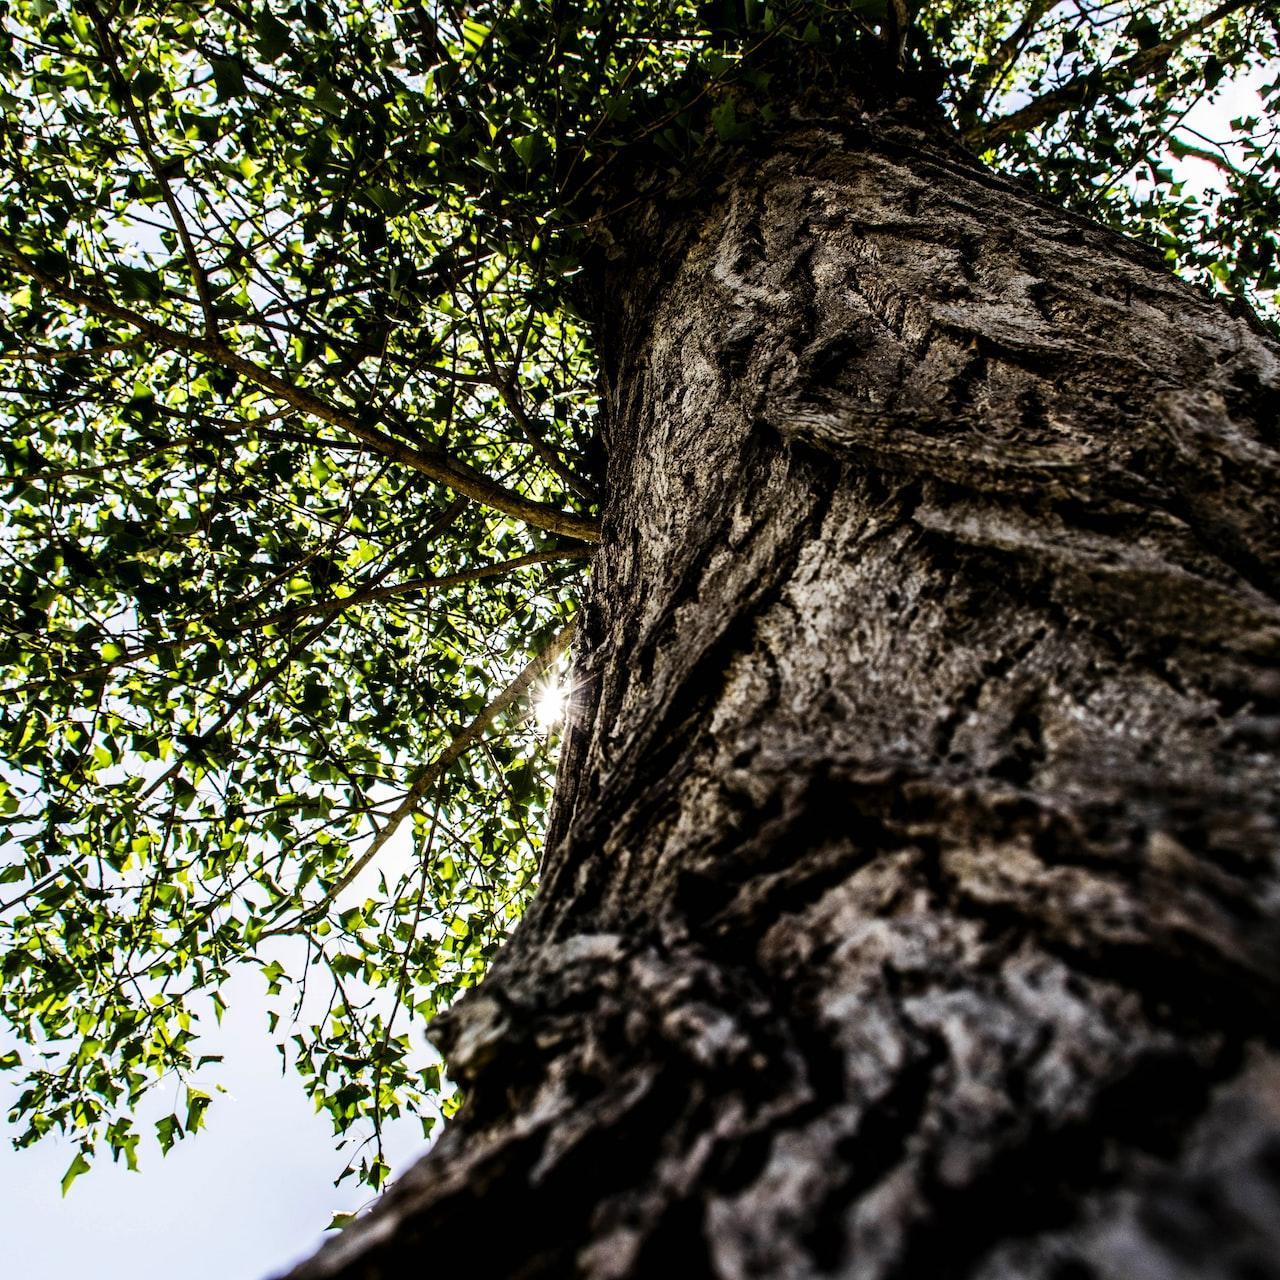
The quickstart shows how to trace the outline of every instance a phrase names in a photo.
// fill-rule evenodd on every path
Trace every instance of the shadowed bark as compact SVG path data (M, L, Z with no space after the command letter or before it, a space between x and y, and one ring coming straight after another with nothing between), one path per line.
M550 849L537 902L483 985L431 1027L469 1101L439 1144L370 1214L293 1274L299 1279L412 1276L465 1258L468 1277L856 1277L860 1280L1167 1280L1280 1276L1280 1058L1275 1049L1280 971L1277 756L1280 746L1280 364L1274 344L1165 271L1152 254L990 176L935 129L901 115L796 121L762 153L729 158L706 189L653 187L617 227L596 296L606 398L607 510L581 637L574 720L564 746Z

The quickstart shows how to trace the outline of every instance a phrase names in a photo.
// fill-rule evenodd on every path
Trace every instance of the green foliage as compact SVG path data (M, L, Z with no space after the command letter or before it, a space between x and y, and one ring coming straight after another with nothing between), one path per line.
M375 1188L387 1176L378 1136L387 1118L452 1105L417 1028L476 979L529 898L549 785L550 751L527 716L536 663L572 614L597 500L594 377L589 337L573 306L597 190L620 152L642 144L675 170L708 147L761 144L801 85L893 78L899 57L941 67L947 105L976 148L1061 199L1156 242L1182 267L1262 307L1277 284L1275 127L1244 119L1219 159L1225 185L1197 196L1169 162L1213 150L1182 123L1189 105L1275 57L1275 21L1264 5L977 3L926 4L910 40L894 3L499 2L460 8L402 0L194 4L140 0L4 0L0 345L7 429L0 440L3 713L0 1008L29 1048L0 1062L21 1075L25 1142L59 1130L79 1142L64 1190L102 1148L135 1164L144 1096L173 1075L188 1081L184 1109L148 1125L162 1151L203 1124L211 1095L196 1085L200 1029L224 1009L220 991L237 965L259 967L271 1001L270 1030L335 1129L358 1145L352 1168Z
M1173 267L1255 309L1276 328L1280 232L1280 110L1280 11L1272 3L1174 1L1158 4L1055 4L1034 0L1028 3L926 5L923 23L945 65L949 100L961 129L990 163L1026 178L1051 198L1160 248ZM1205 133L1203 105L1221 100L1238 83L1253 87L1264 108L1230 120L1228 128Z

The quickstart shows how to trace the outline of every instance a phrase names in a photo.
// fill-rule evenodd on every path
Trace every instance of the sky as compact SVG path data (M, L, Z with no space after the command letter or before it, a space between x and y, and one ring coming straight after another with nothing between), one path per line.
M141 1144L139 1173L104 1159L61 1196L60 1181L75 1152L70 1144L52 1137L23 1152L0 1147L0 1231L7 1273L28 1280L172 1280L261 1280L313 1252L334 1212L353 1212L369 1201L370 1191L351 1178L333 1187L347 1160L336 1150L328 1117L316 1114L295 1075L281 1076L280 1058L265 1031L264 981L253 968L234 975L223 991L229 1007L220 1028L210 1028L204 1052L224 1054L216 1078L228 1091L214 1095L205 1129L181 1141L163 1158L154 1143ZM388 1155L394 1175L427 1147L417 1120L402 1120L389 1127ZM164 1089L156 1113L179 1110L177 1085Z
M221 1027L209 1029L201 1052L224 1055L215 1078L228 1092L215 1094L203 1131L180 1142L162 1159L154 1144L142 1144L140 1173L102 1161L61 1196L60 1182L75 1149L54 1137L21 1152L0 1144L0 1230L7 1272L31 1280L168 1280L177 1272L186 1280L264 1280L313 1252L334 1212L352 1212L369 1202L369 1192L350 1179L334 1188L347 1159L336 1150L328 1118L316 1114L296 1077L282 1076L279 1056L265 1032L264 982L254 968L236 974L223 993L229 1007ZM1198 108L1191 122L1205 134L1219 133L1233 116L1262 112L1255 77L1245 83L1225 87L1216 102ZM406 1118L387 1127L386 1148L393 1178L427 1147L418 1121ZM1184 163L1185 178L1201 187L1221 180L1214 167L1194 160ZM14 1097L13 1085L0 1078L0 1104ZM179 1109L173 1095L165 1096L156 1114ZM10 1139L19 1131L0 1122Z

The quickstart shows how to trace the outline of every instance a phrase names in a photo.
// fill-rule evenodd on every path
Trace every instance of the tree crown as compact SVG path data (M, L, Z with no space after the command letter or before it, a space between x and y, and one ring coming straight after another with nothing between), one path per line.
M234 965L261 965L290 1058L340 1134L361 1137L351 1168L376 1187L385 1178L381 1125L407 1108L433 1123L441 1076L411 1029L475 981L531 892L552 756L528 709L564 653L601 502L591 337L575 282L618 197L610 176L641 152L652 172L687 173L716 148L763 145L800 96L820 89L874 100L936 92L954 131L984 159L1075 208L1154 244L1180 269L1265 314L1279 282L1276 127L1259 116L1233 119L1229 138L1205 137L1191 113L1236 78L1252 77L1268 104L1280 96L1275 10L1263 3L1010 0L740 2L508 0L470 5L304 0L288 3L5 0L0 92L6 111L0 355L4 362L4 712L3 1012L29 1047L3 1060L26 1080L16 1107L30 1142L55 1129L79 1141L68 1182L102 1149L135 1162L143 1095L172 1073L188 1079L185 1111L155 1121L161 1147L200 1126L210 1097L197 1037ZM1171 162L1212 165L1218 183L1196 188Z

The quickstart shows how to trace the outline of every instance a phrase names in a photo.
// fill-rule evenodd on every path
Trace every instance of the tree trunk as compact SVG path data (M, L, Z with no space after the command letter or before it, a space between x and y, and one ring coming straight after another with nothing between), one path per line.
M714 184L656 187L627 213L599 290L609 494L547 862L537 903L483 985L431 1028L469 1101L437 1147L372 1212L294 1275L400 1278L456 1264L478 1277L856 1277L860 1280L1160 1280L1280 1276L1279 852L1280 648L1280 360L1268 340L1163 269L1152 253L993 178L931 125L858 116L794 122L762 153L725 160Z

